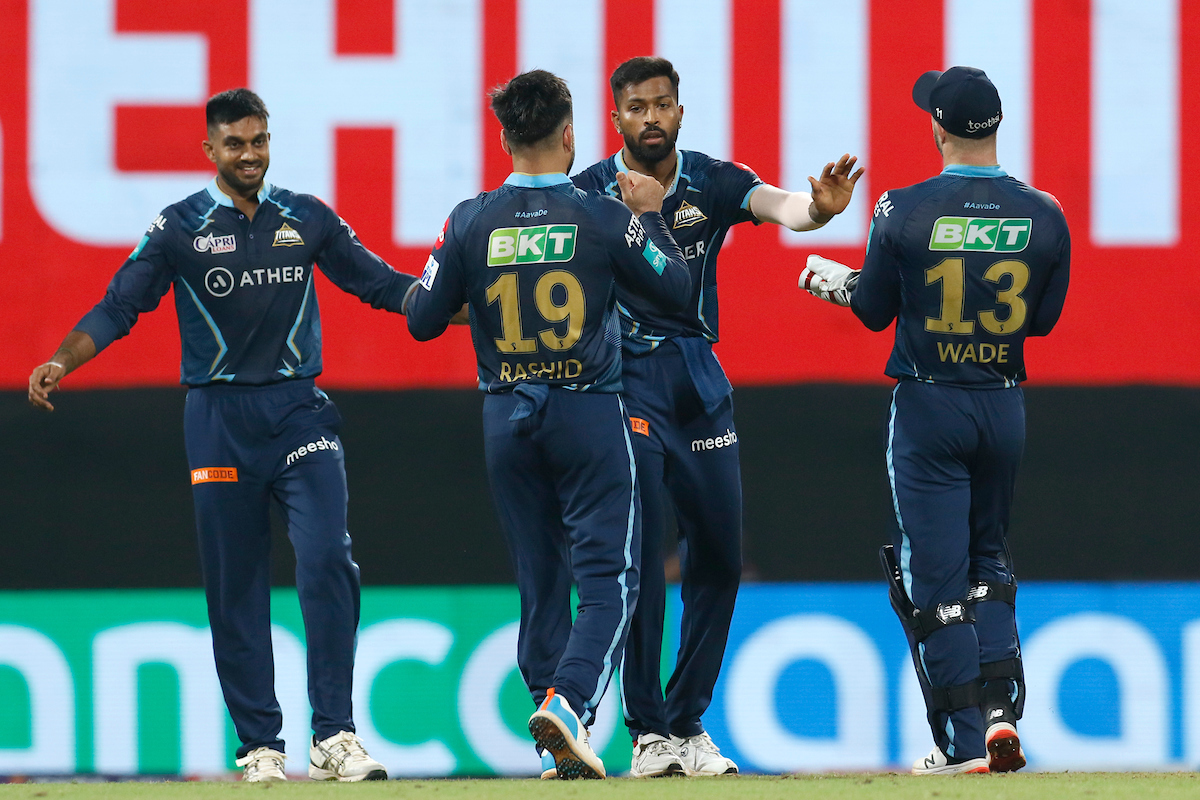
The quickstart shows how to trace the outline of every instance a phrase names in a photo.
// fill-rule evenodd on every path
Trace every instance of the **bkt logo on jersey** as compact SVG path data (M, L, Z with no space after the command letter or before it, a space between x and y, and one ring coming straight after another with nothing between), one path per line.
M941 217L934 224L929 245L929 250L942 251L1019 252L1026 248L1031 234L1032 222L1031 218L1012 218L1008 219L955 217Z
M573 258L577 233L577 224L564 224L521 228L508 228L493 230L489 237L487 261L488 267L547 262L566 262Z

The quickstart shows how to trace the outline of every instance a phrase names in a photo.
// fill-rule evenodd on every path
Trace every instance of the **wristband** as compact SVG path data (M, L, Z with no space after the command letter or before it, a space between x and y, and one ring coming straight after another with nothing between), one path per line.
M46 364L58 367L64 370L66 369L65 365L61 363L53 361L47 361Z

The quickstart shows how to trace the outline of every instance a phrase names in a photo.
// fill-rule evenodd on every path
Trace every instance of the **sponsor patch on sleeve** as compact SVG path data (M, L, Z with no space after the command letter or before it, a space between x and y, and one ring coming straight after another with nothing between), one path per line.
M667 262L667 258L652 240L647 240L643 252L643 256L659 275L662 275Z
M426 263L420 282L421 286L427 290L431 290L440 267L439 263L431 253Z
M890 216L893 205L888 196L888 192L885 191L878 199L873 211L872 217L874 218L881 215L886 218Z

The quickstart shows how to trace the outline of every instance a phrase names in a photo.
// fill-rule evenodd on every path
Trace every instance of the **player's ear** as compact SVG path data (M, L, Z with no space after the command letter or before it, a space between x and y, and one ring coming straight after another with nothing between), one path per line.
M618 134L622 133L619 121L619 112L615 109L610 112L610 117L614 127Z
M216 157L214 147L210 139L206 139L202 141L202 148L206 156L211 162L216 163Z
M574 136L573 123L569 122L563 127L562 140L562 145L565 152L573 152L574 148Z
M500 142L503 152L511 157L512 151L506 137L505 132L502 127L500 134Z

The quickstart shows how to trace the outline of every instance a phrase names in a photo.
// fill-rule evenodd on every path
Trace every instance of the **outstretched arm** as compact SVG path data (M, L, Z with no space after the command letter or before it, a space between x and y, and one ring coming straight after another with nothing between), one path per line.
M98 351L90 334L77 330L71 330L51 359L35 368L30 377L28 395L29 402L33 407L52 412L55 408L48 398L49 393L58 388L59 383L65 376L93 358Z
M403 314L403 301L406 291L418 280L415 276L397 271L361 243L353 229L330 208L322 203L326 223L331 233L315 260L318 267L338 288L357 297L374 308Z
M809 176L812 192L790 192L765 183L750 196L750 210L759 220L782 225L796 231L812 230L821 227L846 208L851 200L855 184L864 172L863 168L853 171L858 158L845 154L837 161L826 164L819 179Z

